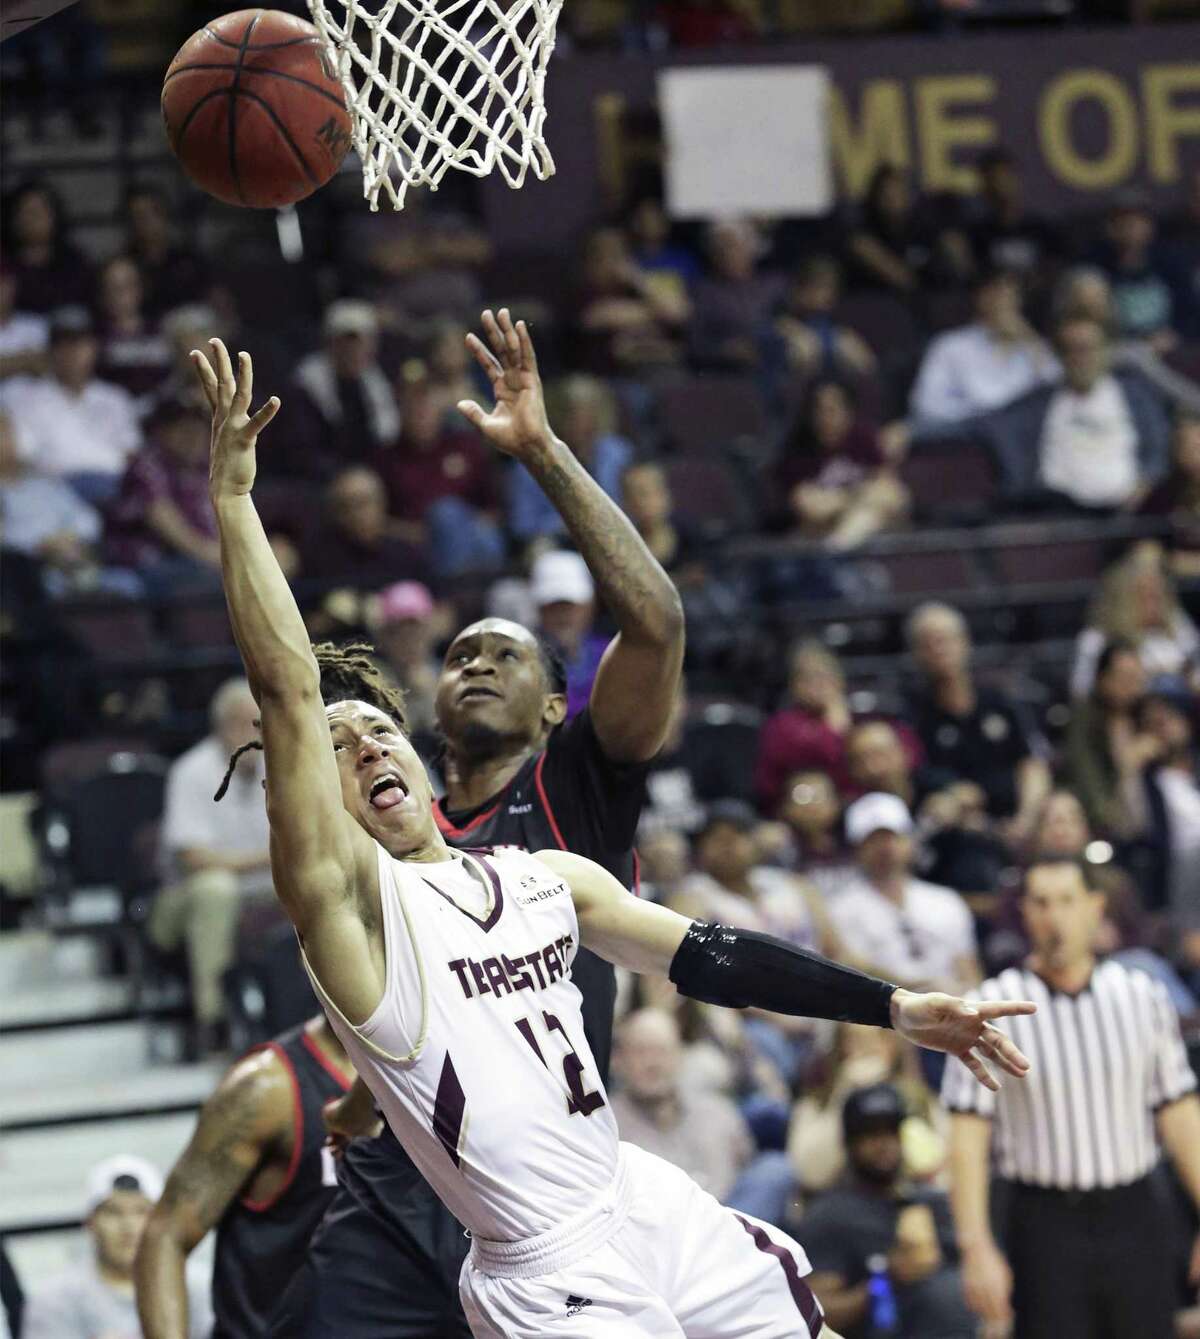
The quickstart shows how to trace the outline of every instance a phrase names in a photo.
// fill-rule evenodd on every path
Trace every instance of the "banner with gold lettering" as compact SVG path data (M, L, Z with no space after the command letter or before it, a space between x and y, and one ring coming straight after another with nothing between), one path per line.
M628 127L653 112L657 74L665 67L725 64L824 66L830 77L829 135L835 186L841 199L859 197L876 166L886 161L908 167L919 190L969 192L975 188L974 162L988 146L1003 145L1017 154L1034 208L1048 212L1100 210L1115 189L1141 185L1167 209L1178 201L1186 173L1200 169L1200 24L1165 24L1091 30L1037 30L938 39L918 36L783 43L651 56L570 56L552 63L547 83L549 143L558 166L555 177L513 194L492 178L484 183L490 221L499 242L541 248L558 244L619 203L637 159L655 152L644 140L630 148Z

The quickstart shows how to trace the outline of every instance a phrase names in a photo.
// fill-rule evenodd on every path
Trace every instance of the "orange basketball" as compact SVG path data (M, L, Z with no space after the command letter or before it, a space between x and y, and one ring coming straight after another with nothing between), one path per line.
M333 177L350 145L352 124L344 91L315 26L298 17L274 10L248 9L218 17L184 42L166 73L160 101L169 143L192 182L227 204L258 208L280 207L305 198Z

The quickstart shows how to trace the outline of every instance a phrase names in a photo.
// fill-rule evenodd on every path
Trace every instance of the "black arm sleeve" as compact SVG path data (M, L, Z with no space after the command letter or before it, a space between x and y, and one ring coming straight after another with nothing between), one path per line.
M681 993L705 1003L735 1008L754 1007L784 1014L890 1027L890 1002L896 986L834 962L769 935L722 925L694 922L671 961L668 976Z

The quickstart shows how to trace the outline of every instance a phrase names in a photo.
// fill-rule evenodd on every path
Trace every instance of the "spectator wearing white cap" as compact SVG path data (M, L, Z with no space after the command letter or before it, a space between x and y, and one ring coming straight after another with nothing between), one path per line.
M329 305L323 319L324 348L305 357L295 371L291 393L283 397L292 443L288 455L293 470L298 464L318 478L327 479L340 465L369 460L378 449L392 445L400 434L401 418L390 381L378 363L379 321L372 303L344 298Z
M855 854L856 872L829 900L829 914L847 952L869 972L877 972L911 989L944 990L959 993L976 985L980 978L973 919L963 899L954 891L913 877L914 824L906 804L896 795L873 791L857 800L845 812L846 839Z
M411 734L435 729L435 695L441 666L433 647L447 632L443 612L438 609L428 588L421 582L408 580L394 583L379 593L375 610L375 648L405 695L405 705Z
M539 629L558 646L563 656L568 682L568 719L586 706L608 639L593 632L595 588L591 574L583 558L577 552L551 551L542 554L534 561L530 577L530 591L537 610Z
M135 1155L115 1155L95 1165L88 1174L82 1208L87 1233L91 1240L91 1255L54 1277L30 1297L25 1310L22 1339L139 1339L141 1333L134 1294L133 1265L144 1225L163 1188L162 1176L152 1163ZM211 1312L203 1286L190 1288L191 1339L198 1339L209 1331Z

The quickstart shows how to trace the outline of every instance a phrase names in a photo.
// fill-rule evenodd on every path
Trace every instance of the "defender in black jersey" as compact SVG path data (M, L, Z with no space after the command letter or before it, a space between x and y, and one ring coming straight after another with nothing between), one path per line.
M498 448L524 462L557 507L595 579L600 597L619 630L598 669L588 709L564 725L566 702L562 666L527 628L493 618L466 627L448 647L437 693L437 718L446 743L445 796L434 812L445 842L456 847L516 845L533 851L558 847L595 860L631 889L636 886L635 832L642 807L647 764L662 744L678 688L685 641L679 594L629 522L545 424L539 379L506 369L476 340L473 349L492 379L497 407L470 416ZM313 1238L309 1254L271 1327L272 1339L465 1339L470 1335L458 1299L458 1273L469 1244L462 1229L429 1189L394 1136L387 1130L377 1138L351 1140L342 1159L337 1198ZM612 966L581 949L572 976L583 995L584 1030L603 1077L607 1077L615 986ZM322 690L328 702L360 695L342 674L323 675ZM486 313L483 323L498 353L508 333Z
M347 1092L355 1076L341 1046L323 1017L318 1017L253 1050L234 1064L201 1112L193 1137L172 1171L143 1234L135 1269L139 1311L146 1339L171 1339L188 1331L184 1267L187 1255L211 1227L217 1227L212 1290L215 1325L212 1339L259 1339L267 1334L268 1319L304 1257L310 1236L333 1198L337 1177L322 1115L323 1106Z

